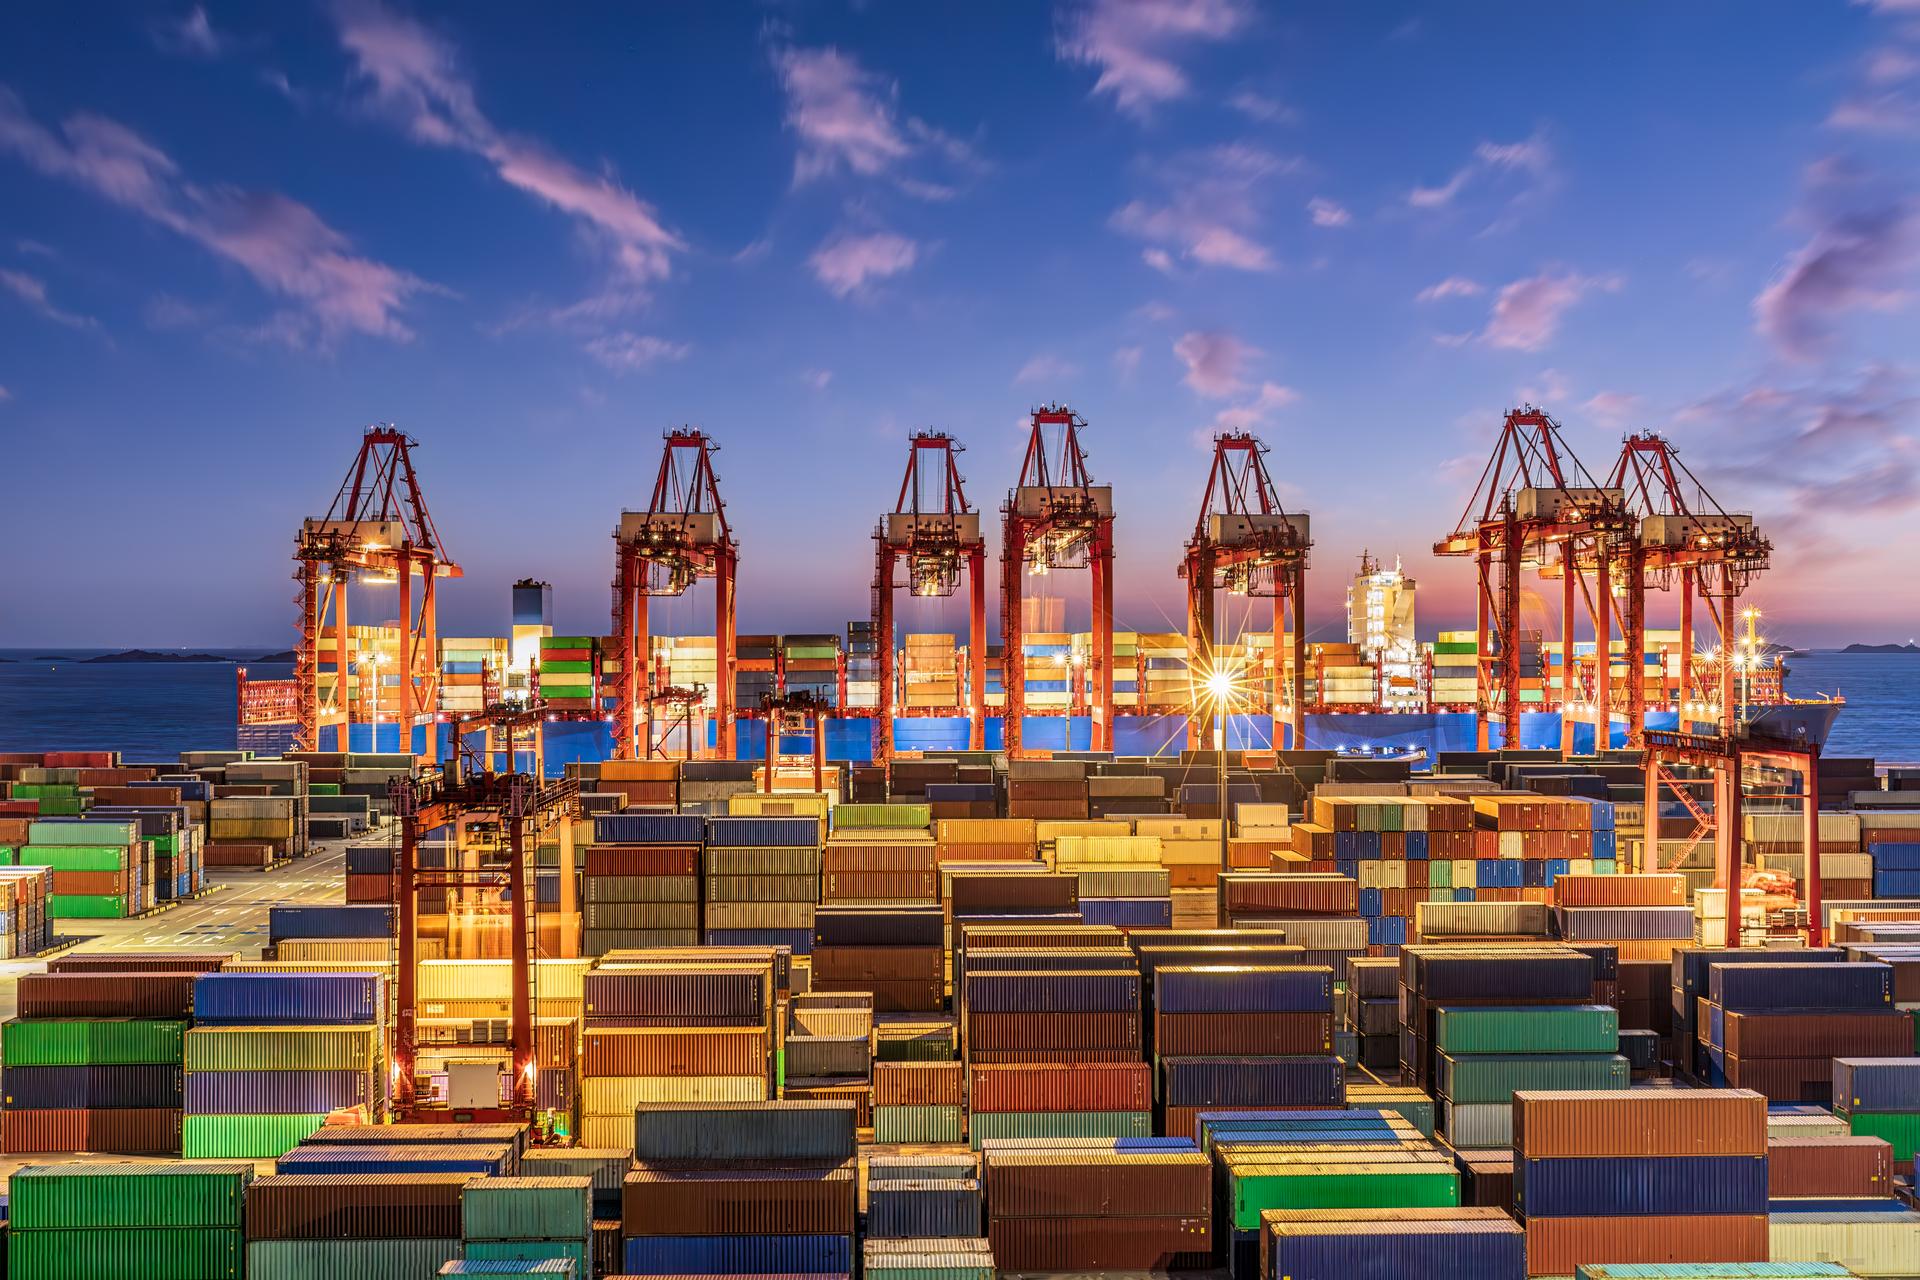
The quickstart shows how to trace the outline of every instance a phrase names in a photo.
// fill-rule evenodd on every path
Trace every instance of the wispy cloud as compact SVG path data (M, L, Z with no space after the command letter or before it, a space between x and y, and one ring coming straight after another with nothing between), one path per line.
M1757 328L1783 356L1799 361L1810 361L1831 349L1834 326L1847 315L1861 310L1893 310L1909 301L1908 279L1920 259L1920 208L1912 198L1890 194L1846 164L1830 160L1809 169L1807 197L1799 218L1814 225L1810 239L1790 256L1752 303Z
M787 98L786 125L800 140L793 179L798 185L842 171L865 177L885 176L915 158L932 157L955 169L976 172L982 163L973 145L916 117L899 118L899 83L863 67L855 57L833 47L809 49L784 46L773 51L773 62ZM935 201L952 198L958 192L951 183L897 174L896 186L910 196Z
M599 336L589 341L585 348L588 354L611 370L620 373L646 370L661 362L675 362L685 359L691 349L689 344L670 341L653 336L622 331Z
M1193 331L1185 334L1173 344L1173 351L1186 367L1184 382L1198 394L1212 398L1225 398L1243 389L1242 368L1249 359L1259 354L1257 350L1225 331Z
M834 296L843 298L861 291L871 282L883 280L910 270L919 258L919 246L912 240L890 232L878 232L864 235L850 234L839 236L821 245L807 261L816 277Z
M12 393L5 385L0 385L0 404L6 403L14 398Z
M1013 382L1015 386L1033 383L1049 383L1071 379L1081 372L1078 366L1056 355L1049 353L1040 353L1029 359L1015 375Z
M1624 283L1618 275L1587 276L1564 270L1552 270L1506 284L1497 294L1489 321L1481 340L1496 348L1533 352L1542 349L1554 339L1566 311L1592 292L1617 292Z
M184 15L155 21L149 29L157 49L178 56L211 59L220 57L228 47L229 41L214 29L204 6L196 4Z
M1630 393L1611 391L1602 391L1594 395L1581 404L1580 408L1589 416L1610 427L1619 427L1641 412L1642 399L1638 396Z
M1298 121L1298 112L1281 100L1252 90L1242 90L1228 99L1228 105L1249 119L1260 123L1277 124L1290 124Z
M666 225L655 208L606 172L591 174L557 155L536 139L500 131L479 107L475 89L463 73L456 49L422 24L388 10L374 0L340 0L333 9L342 46L354 57L357 77L369 88L371 105L422 144L461 150L486 160L500 180L568 216L604 248L620 278L639 286L670 276L674 257L687 247L681 236Z
M277 192L251 192L225 186L205 186L187 179L170 156L129 128L105 117L83 113L68 117L57 134L33 120L16 94L0 85L0 152L11 152L42 173L81 186L188 239L247 272L264 290L297 303L303 311L278 318L277 329L292 340L325 344L350 331L405 341L413 334L399 316L412 295L433 288L415 275L354 253L350 241L306 206Z
M1454 170L1445 182L1435 186L1417 185L1408 192L1407 201L1414 208L1433 209L1448 207L1471 184L1500 173L1518 174L1536 185L1549 182L1553 175L1553 150L1544 132L1538 130L1528 138L1508 143L1481 140L1468 163Z
M1298 158L1280 155L1254 144L1241 142L1181 153L1153 167L1152 176L1165 192L1163 199L1134 199L1111 215L1110 224L1117 231L1149 243L1142 259L1157 270L1171 272L1178 257L1196 265L1256 272L1273 271L1278 265L1271 250L1259 237L1263 191L1274 179L1300 170Z
M1335 201L1322 197L1315 197L1308 202L1307 209L1313 225L1324 228L1337 228L1349 225L1353 217L1347 208Z
M1059 56L1068 62L1095 67L1100 71L1092 93L1109 96L1119 110L1139 118L1148 115L1155 106L1187 96L1192 84L1175 57L1192 45L1221 42L1243 31L1252 21L1252 8L1241 0L1078 0L1063 6L1057 15L1055 48Z
M1262 383L1258 391L1251 400L1222 409L1216 414L1214 425L1219 431L1252 432L1266 424L1275 412L1299 402L1299 393L1292 388L1268 381Z
M824 391L832 381L833 375L832 370L822 369L810 369L802 372L801 381L815 391Z
M62 326L83 330L97 329L100 323L93 317L65 310L55 305L50 297L45 281L25 273L7 269L0 269L0 287L11 293L44 318Z
M1479 296L1485 288L1478 282L1470 278L1459 276L1449 276L1419 292L1415 297L1416 302L1429 303L1454 298Z

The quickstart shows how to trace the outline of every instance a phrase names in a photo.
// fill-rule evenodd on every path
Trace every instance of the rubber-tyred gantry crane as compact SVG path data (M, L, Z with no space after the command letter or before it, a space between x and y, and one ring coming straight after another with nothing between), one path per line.
M644 669L649 659L649 599L684 595L700 577L713 579L715 615L715 669L714 716L717 756L726 760L734 757L737 547L729 528L712 459L718 446L702 431L687 428L668 432L652 496L644 511L624 511L614 535L617 569L613 586L613 629L620 658L620 690L614 718L614 758L631 759L652 749L652 679ZM645 726L645 738L638 737L637 727Z
M1679 625L1682 661L1678 701L1684 733L1695 702L1711 700L1717 732L1724 737L1732 735L1737 710L1733 687L1735 664L1727 659L1736 646L1734 605L1755 574L1767 568L1772 547L1747 513L1728 513L1708 492L1665 438L1653 433L1627 435L1608 485L1623 490L1629 507L1638 516L1638 534L1627 584L1629 618L1639 617L1643 636L1647 586L1669 591L1677 580L1680 588ZM1697 595L1705 604L1717 628L1719 640L1718 687L1705 699L1695 685L1693 604ZM1640 649L1630 637L1628 647L1635 678L1629 689L1628 722L1631 746L1644 744L1645 710L1637 653Z
M1086 422L1067 406L1051 404L1032 410L1030 435L1017 485L1009 494L1003 509L1002 594L1003 685L1006 699L1005 749L1018 755L1026 703L1023 627L1024 575L1080 568L1090 569L1092 653L1092 750L1111 750L1113 734L1113 507L1111 486L1093 485L1077 432Z
M1519 746L1521 721L1520 602L1523 571L1556 568L1564 574L1563 617L1564 636L1563 703L1572 702L1571 669L1574 593L1584 557L1594 563L1598 578L1592 599L1598 654L1610 653L1613 550L1593 552L1587 546L1599 539L1610 546L1633 536L1633 521L1620 490L1600 485L1562 440L1559 426L1541 410L1528 406L1507 412L1492 456L1454 532L1434 545L1435 555L1473 557L1477 574L1478 748L1486 751L1491 746L1491 720L1498 714L1506 747ZM1608 661L1597 662L1596 703L1609 706ZM1562 705L1563 722L1570 708Z
M895 508L882 519L875 530L876 566L872 589L872 611L877 647L879 695L873 738L875 761L891 758L896 697L894 601L897 562L906 561L909 594L925 598L951 597L957 591L963 567L969 590L969 632L966 703L972 750L985 750L985 698L986 620L985 548L978 515L968 503L956 456L964 448L943 433L919 432L910 437L907 466Z
M1274 676L1272 714L1274 747L1282 745L1282 723L1290 729L1294 748L1301 746L1304 711L1304 582L1311 543L1309 517L1284 511L1264 463L1265 445L1249 433L1216 434L1213 460L1196 527L1179 572L1187 581L1189 666L1217 672L1215 593L1223 589L1231 596L1270 597ZM1189 745L1209 747L1216 705L1197 690L1189 722Z
M348 588L354 580L382 582L398 586L399 686L395 709L402 751L412 753L412 730L423 716L428 726L424 757L438 759L436 716L440 682L435 593L437 579L462 576L460 566L446 559L414 470L409 451L417 442L387 423L366 428L355 460L325 516L304 521L296 542L294 576L299 585L299 638L294 671L297 749L318 750L321 725L338 726L338 750L347 750L352 719ZM329 655L336 673L329 701L321 687L320 667ZM379 698L380 671L368 672L374 699ZM420 579L417 613L414 600L415 574Z

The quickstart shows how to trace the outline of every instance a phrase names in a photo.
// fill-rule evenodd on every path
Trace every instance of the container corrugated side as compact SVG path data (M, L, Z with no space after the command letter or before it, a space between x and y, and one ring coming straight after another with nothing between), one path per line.
M428 1238L301 1240L252 1240L246 1244L246 1276L279 1280L413 1280L436 1274L442 1265L461 1256L461 1241L456 1238Z
M8 1233L7 1274L15 1280L74 1280L78 1277L138 1276L161 1280L209 1280L242 1276L244 1236L238 1224L226 1227L145 1227L138 1230L14 1229Z
M198 1165L60 1165L24 1167L11 1176L9 1188L9 1225L15 1232L40 1228L69 1230L130 1227L228 1227L241 1222L245 1188L255 1172L250 1164L225 1163Z
M1617 1157L1564 1157L1515 1161L1515 1211L1526 1218L1640 1216L1667 1214L1725 1215L1765 1213L1768 1200L1766 1156L1685 1156Z
M1920 1214L1908 1211L1896 1213L1874 1212L1848 1213L1778 1213L1771 1218L1768 1233L1771 1258L1779 1262L1800 1260L1830 1262L1845 1266L1850 1274L1862 1277L1909 1277L1920 1275Z
M1747 1090L1630 1090L1626 1091L1518 1092L1514 1099L1514 1134L1516 1150L1525 1156L1765 1155L1766 1143L1766 1099Z
M1574 1217L1533 1219L1526 1223L1529 1276L1569 1276L1583 1263L1656 1263L1765 1262L1769 1253L1767 1216L1713 1215L1707 1216L1651 1216L1627 1218Z
M1524 1230L1515 1222L1473 1221L1377 1221L1310 1223L1269 1223L1261 1247L1272 1275L1305 1278L1363 1276L1418 1276L1425 1280L1518 1280L1526 1275Z
M646 1105L637 1109L632 1122L636 1153L643 1159L704 1161L791 1160L840 1160L855 1154L854 1107L849 1103L821 1102L776 1102L755 1104Z

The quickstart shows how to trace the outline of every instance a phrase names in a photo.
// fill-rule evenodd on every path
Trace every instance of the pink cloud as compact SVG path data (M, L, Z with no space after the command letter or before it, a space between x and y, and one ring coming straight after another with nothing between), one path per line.
M228 44L226 38L214 30L204 5L194 5L187 13L176 19L156 22L151 30L156 47L163 52L180 56L211 59L221 56Z
M1080 371L1077 366L1059 356L1048 353L1042 353L1030 358L1014 376L1014 385L1023 385L1031 383L1050 383L1069 379L1078 375Z
M1352 219L1350 211L1335 201L1321 197L1315 197L1308 202L1308 212L1314 226L1326 228L1337 228L1349 225Z
M1591 397L1579 407L1589 415L1609 425L1617 426L1640 412L1642 402L1639 396L1625 392L1603 391Z
M1282 124L1297 122L1298 113L1282 101L1253 91L1243 91L1233 95L1228 101L1228 105L1250 119L1262 123Z
M1617 292L1622 283L1617 276L1586 276L1564 271L1550 271L1505 285L1496 297L1491 317L1481 339L1495 348L1535 352L1553 341L1565 312L1592 291Z
M1185 334L1174 343L1173 351L1186 367L1185 383L1199 394L1213 398L1227 397L1242 388L1241 369L1248 359L1260 353L1229 333L1193 331Z
M1109 220L1116 231L1150 243L1157 252L1145 260L1163 273L1172 270L1176 254L1192 263L1252 272L1269 272L1278 266L1269 248L1256 238L1261 221L1261 192L1272 180L1300 170L1301 160L1246 143L1236 143L1180 153L1161 165L1152 175L1167 192L1162 200L1135 199L1118 209Z
M834 296L843 298L860 291L868 282L886 279L911 269L918 260L919 250L916 242L896 234L883 232L866 235L844 235L821 245L808 261L816 277Z
M784 48L775 52L774 63L788 98L786 124L802 141L794 177L800 183L845 168L862 175L876 175L910 155L913 150L896 125L894 103L898 95L897 85L861 67L858 61L835 48L813 49Z
M1173 58L1177 50L1190 44L1222 42L1246 28L1253 14L1244 0L1085 0L1061 11L1056 38L1056 52L1067 61L1100 69L1093 93L1109 95L1121 111L1143 118L1157 105L1184 97L1191 90L1188 76Z
M1223 409L1216 415L1215 426L1222 431L1249 432L1264 424L1275 411L1296 404L1300 397L1295 389L1270 382L1263 382L1258 393L1251 401Z
M1427 303L1453 298L1478 296L1485 290L1480 283L1469 278L1458 276L1450 276L1420 291L1415 298L1416 302Z
M586 343L586 351L597 361L618 373L645 370L660 362L675 362L685 359L691 349L688 344L669 341L653 336L622 331L597 337Z
M411 295L432 287L411 274L353 253L349 240L308 207L276 192L249 192L225 186L206 187L186 180L171 157L125 126L99 116L75 115L63 123L60 137L32 120L15 94L0 87L0 150L13 152L45 174L73 182L192 241L243 270L268 291L301 304L304 314L277 317L272 329L292 341L330 341L348 331L407 341L413 334L399 316Z
M78 329L98 328L98 321L91 317L64 310L53 303L44 282L38 278L18 271L0 269L0 288L4 288L45 318L66 327Z
M1861 310L1888 310L1902 305L1908 296L1899 283L1920 258L1920 212L1912 202L1902 201L1871 208L1833 213L1819 226L1810 240L1792 255L1752 304L1758 331L1792 360L1811 360L1830 346L1832 326L1844 315Z
M1500 143L1484 140L1477 144L1470 163L1455 170L1446 182L1438 186L1415 186L1407 195L1408 204L1417 208L1430 209L1447 207L1477 178L1499 171L1519 172L1530 176L1536 183L1550 181L1552 172L1553 151L1544 133L1537 131L1529 137L1513 143Z

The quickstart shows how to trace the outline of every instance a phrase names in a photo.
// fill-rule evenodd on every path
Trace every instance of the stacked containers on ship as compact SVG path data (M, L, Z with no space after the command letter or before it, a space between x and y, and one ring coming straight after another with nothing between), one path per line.
M863 1232L868 1240L940 1242L935 1248L948 1251L960 1240L981 1240L983 1205L977 1157L963 1151L956 1154L869 1156L867 1175L867 1209Z
M1894 1009L1891 967L1880 963L1790 963L1712 964L1708 976L1708 1000L1701 1006L1711 1081L1764 1093L1772 1102L1832 1102L1832 1047L1841 1055L1911 1052L1912 1014Z
M759 1102L770 1098L777 994L772 960L604 960L583 978L583 1023L581 1066L582 1140L588 1148L625 1148L632 1141L635 1106Z
M597 710L596 701L597 674L599 667L599 640L589 636L546 636L541 638L538 675L540 696L551 710L570 712L592 712Z
M128 918L151 907L156 900L153 882L153 844L142 836L137 819L91 821L76 819L43 819L29 823L26 844L14 850L9 862L19 866L43 866L52 868L51 891L45 902L48 919Z
M0 1058L4 1058L4 1113L0 1115L0 1148L11 1154L89 1151L136 1155L177 1155L181 1150L184 1045L195 975L219 967L225 957L156 956L152 958L72 957L52 962L48 973L21 975L17 995L19 1015L0 1028Z
M822 822L812 817L728 817L708 818L703 867L705 941L712 945L780 945L802 955L811 950L815 909L820 899Z
M1766 1099L1750 1090L1521 1091L1514 1097L1515 1210L1527 1229L1529 1275L1566 1275L1588 1263L1760 1263L1768 1259Z
M378 1172L279 1173L253 1180L246 1195L246 1274L250 1280L313 1280L317 1277L429 1276L444 1262L461 1256L461 1192L480 1175L470 1171L409 1171L404 1173Z
M1127 1150L1125 1141L1101 1144L1064 1142L1059 1145L1012 1143L991 1145L982 1155L989 1239L995 1264L1005 1272L1118 1271L1160 1271L1207 1266L1214 1243L1209 1160L1186 1143L1184 1149Z
M532 1262L547 1259L571 1260L576 1277L592 1277L593 1241L592 1182L585 1176L540 1176L490 1177L469 1183L461 1193L460 1203L463 1255L468 1260Z
M858 1199L858 1168L853 1106L837 1102L769 1102L638 1106L631 1119L635 1164L623 1183L623 1272L632 1275L851 1274Z
M620 812L593 816L593 842L585 852L583 948L588 955L598 956L624 948L652 948L699 945L701 917L701 858L707 822L697 815Z
M244 1194L254 1172L251 1163L129 1164L25 1166L11 1176L8 1195L7 1274L17 1280L70 1280L79 1276L236 1277L242 1275Z
M939 1012L945 1005L944 916L938 907L823 906L814 911L810 984L818 992L871 992L876 1013Z
M262 1159L282 1156L318 1129L332 1112L354 1107L371 1116L385 1105L384 978L364 973L206 973L193 984L194 1025L186 1034L186 1114L183 1127L183 1154L188 1158Z
M967 968L962 983L961 1014L968 1089L968 1135L975 1148L995 1138L1137 1138L1152 1134L1153 1077L1145 1056L1142 1016L1142 980L1136 959L1117 932L1081 925L1108 946L1005 956L1012 969L984 957Z

